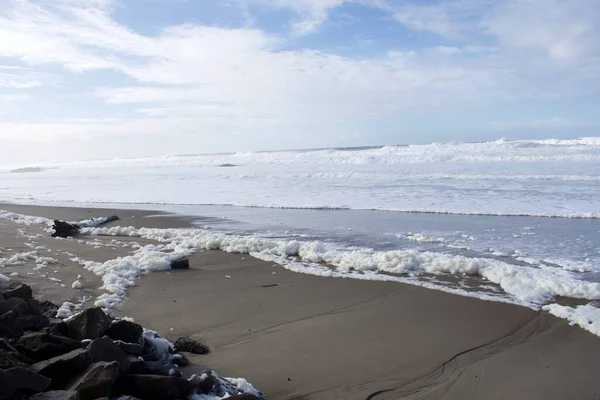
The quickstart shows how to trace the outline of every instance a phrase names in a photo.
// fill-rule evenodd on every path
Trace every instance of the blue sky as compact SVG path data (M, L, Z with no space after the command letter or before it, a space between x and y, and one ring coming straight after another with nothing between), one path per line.
M241 0L0 0L0 164L46 161L209 152L457 141L482 141L502 138L524 138L597 136L600 126L600 1L594 0Z

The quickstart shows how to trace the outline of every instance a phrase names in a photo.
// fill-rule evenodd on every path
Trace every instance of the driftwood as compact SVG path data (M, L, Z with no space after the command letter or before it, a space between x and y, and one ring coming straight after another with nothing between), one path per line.
M54 233L50 236L55 237L63 237L61 238L73 237L77 235L82 227L97 227L112 221L119 220L119 216L112 216L105 218L93 218L88 221L84 221L81 225L69 223L64 221L54 220L54 226L53 224Z
M78 234L81 228L78 224L70 224L70 223L58 220L54 220L54 226L53 224L54 233L52 233L51 237L61 237L63 238L72 237Z

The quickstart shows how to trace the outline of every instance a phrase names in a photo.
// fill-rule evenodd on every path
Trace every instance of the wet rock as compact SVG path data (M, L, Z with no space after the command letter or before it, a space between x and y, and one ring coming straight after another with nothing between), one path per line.
M77 376L92 363L92 356L87 350L81 349L77 349L65 354L43 361L37 363L33 365L33 369L37 372L51 379L52 380L51 387L53 389L63 388L70 381Z
M193 387L191 383L185 379L177 377L171 377L151 375L128 375L120 380L119 385L119 393L136 397L142 400L172 400L185 399L193 392Z
M18 314L12 310L0 315L0 336L7 338L15 338L19 337L23 335L23 331L18 321Z
M239 395L234 395L226 398L229 400L262 400L262 398L256 396L251 394L237 394Z
M209 352L208 347L200 342L187 337L183 337L176 340L174 346L175 351L180 352L187 352L195 354L205 354Z
M18 354L14 353L4 350L0 350L0 369L5 370L7 369L20 367L23 368L29 368L29 365L23 362L18 358Z
M189 269L189 260L187 259L181 259L177 260L171 261L171 269Z
M54 237L61 237L63 238L72 237L78 234L80 229L80 226L66 222L58 220L54 220L54 224L53 227L54 231L51 236Z
M49 320L49 324L45 329L44 327L44 332L47 333L60 336L64 336L67 337L68 335L68 328L67 323L62 320L58 319L51 319Z
M144 375L151 375L170 376L170 372L173 367L164 363L160 361L145 361L138 359L130 359L130 366L131 364L130 372L131 374Z
M233 384L212 370L205 370L200 374L191 376L189 380L197 393L206 394L222 397L228 396L243 395L244 393ZM258 392L256 397L260 400L265 400L265 396Z
M105 334L109 337L114 340L119 340L123 342L129 343L142 344L143 327L136 323L124 320L116 320L111 323L108 329Z
M31 287L18 281L11 281L0 284L0 294L2 298L7 299L13 298L32 299L32 291Z
M29 314L24 315L20 315L18 318L18 323L24 331L39 331L49 325L49 321L46 317L42 316L35 315Z
M43 301L39 302L39 307L41 314L50 319L55 318L57 312L59 308L57 305L49 301Z
M16 348L22 353L36 362L45 360L68 353L74 350L82 348L81 342L66 337L48 334L46 333L33 333L21 337L14 343Z
M12 368L5 370L0 370L0 399L8 399L19 394L29 394L38 393L48 388L51 382L47 377L41 375L30 369L24 368Z
M9 311L14 311L18 315L22 315L28 313L29 309L26 300L18 297L13 297L15 298L10 298L5 300L0 298L0 315L5 313Z
M29 398L29 400L81 400L81 399L78 393L73 391L59 390L55 391L50 391L42 393L37 394Z
M0 350L3 350L11 352L17 352L17 350L6 340L2 338L0 338Z
M103 337L94 340L87 348L87 349L91 355L93 363L102 362L109 362L116 361L118 362L123 373L127 373L131 367L131 363L126 353L108 337Z
M184 355L180 354L175 354L172 358L172 363L180 367L186 366L189 365L189 361Z
M100 307L93 307L85 310L67 321L68 337L78 340L89 339L95 339L102 336L107 331L111 324L111 319Z
M102 397L107 397L111 395L113 390L113 386L120 374L120 366L118 362L99 362L91 365L77 378L68 385L67 389L78 392L82 400L93 400Z
M127 343L119 340L115 340L114 343L122 350L127 354L130 355L138 356L142 354L142 345L135 343Z

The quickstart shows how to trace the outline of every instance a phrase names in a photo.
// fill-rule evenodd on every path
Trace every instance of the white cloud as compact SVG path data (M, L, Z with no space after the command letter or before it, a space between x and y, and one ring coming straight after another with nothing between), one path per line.
M425 49L392 51L374 56L346 56L308 48L290 49L287 39L256 28L228 28L190 24L168 26L152 36L140 34L114 21L112 13L117 5L107 0L6 0L0 11L0 56L29 67L0 67L0 88L21 89L56 84L57 69L62 70L61 83L68 91L69 77L95 70L109 70L129 77L130 84L117 86L110 81L98 81L86 100L104 102L106 114L83 119L69 113L31 123L5 123L0 126L0 137L18 140L50 140L54 138L138 135L187 134L223 142L235 137L235 143L269 140L292 141L281 135L306 136L306 146L334 130L340 123L357 124L369 118L393 116L406 110L445 109L528 97L571 95L600 88L588 83L600 73L595 68L583 69L564 64L564 59L593 57L598 45L589 38L598 36L590 23L596 17L583 15L575 8L564 11L565 3L549 2L545 11L557 18L547 27L514 5L526 0L511 0L510 5L486 9L476 0L464 0L418 5L379 0L361 0L355 2L386 10L411 29L436 33L456 41ZM291 9L298 16L296 34L313 33L344 0L241 0ZM587 14L595 9L592 0L573 0L580 6L588 4ZM540 49L541 56L519 53L532 48ZM510 123L498 123L495 129L508 129ZM522 127L534 128L544 123L531 123ZM523 38L511 32L516 25Z
M257 3L273 7L292 9L300 18L292 23L293 32L298 35L305 35L313 33L324 23L327 21L330 11L350 0L241 0L247 3Z

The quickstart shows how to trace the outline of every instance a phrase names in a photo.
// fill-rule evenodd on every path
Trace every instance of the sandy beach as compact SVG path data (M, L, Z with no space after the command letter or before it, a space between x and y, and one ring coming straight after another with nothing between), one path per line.
M157 272L144 275L128 293L119 315L131 317L141 324L162 333L170 340L189 335L207 344L212 350L211 354L191 357L193 364L184 371L189 374L209 366L226 376L239 376L248 379L270 399L582 399L597 400L600 396L600 373L597 366L600 355L600 338L549 314L509 304L486 301L394 282L377 282L319 277L291 272L275 264L244 255L213 251L201 251L190 257L190 270ZM37 248L38 257L51 257L56 261L44 267L34 259L0 268L2 275L19 274L17 279L32 285L40 297L60 303L66 300L77 302L84 296L92 300L102 293L100 279L71 259L78 257L88 260L104 261L132 253L132 243L151 243L146 239L125 237L83 236L75 240L56 240L34 227L0 219L0 258ZM189 227L189 219L144 211L24 206L1 204L1 210L55 219L75 220L115 214L122 218L113 225L144 227ZM76 289L71 286L80 274L83 289Z

